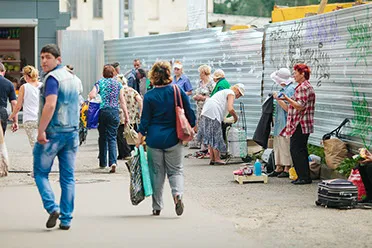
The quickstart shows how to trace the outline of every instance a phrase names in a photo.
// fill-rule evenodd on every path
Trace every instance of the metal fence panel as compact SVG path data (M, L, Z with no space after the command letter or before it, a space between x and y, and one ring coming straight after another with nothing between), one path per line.
M199 78L198 67L203 64L208 64L214 69L223 69L230 84L243 83L246 88L246 95L235 102L235 109L239 112L239 101L245 102L245 114L247 119L248 129L248 137L252 137L261 114L262 59L262 45L263 33L255 30L249 30L230 32L221 32L221 28L194 31L152 36L128 38L105 41L105 59L106 63L111 63L116 61L120 62L122 72L132 69L133 59L138 58L142 61L142 67L149 70L154 62L158 60L162 60L173 61L178 60L182 61L184 68L184 73L189 77L194 89L196 90Z
M299 20L267 25L265 34L264 95L276 88L270 78L270 73L282 67L292 68L295 63L303 62L309 65L312 72L310 81L314 87L316 95L315 126L315 133L310 136L310 142L318 146L322 136L335 128L346 118L350 118L351 122L343 131L345 137L354 147L371 145L372 124L370 115L372 95L372 88L370 82L372 75L372 37L372 27L371 4L364 5L317 16L310 17Z
M62 58L62 63L65 65L69 64L74 66L74 71L81 80L83 85L83 97L86 98L94 83L101 77L104 60L104 35L102 30L90 30L86 31L80 30L59 30L57 36L58 44L61 50Z

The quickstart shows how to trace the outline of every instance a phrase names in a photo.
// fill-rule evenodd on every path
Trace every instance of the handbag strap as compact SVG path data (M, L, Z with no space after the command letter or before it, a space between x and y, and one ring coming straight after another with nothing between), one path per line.
M178 105L178 98L180 103L179 105L181 109L183 109L183 105L182 98L181 96L179 87L177 85L173 85L174 90L174 94L175 108L176 109Z

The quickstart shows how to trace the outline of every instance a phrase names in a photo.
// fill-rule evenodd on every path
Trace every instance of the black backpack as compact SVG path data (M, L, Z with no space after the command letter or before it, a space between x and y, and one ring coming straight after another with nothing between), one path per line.
M275 161L274 150L273 150L270 155L268 161L265 166L266 170L266 173L270 173L274 171L275 169Z

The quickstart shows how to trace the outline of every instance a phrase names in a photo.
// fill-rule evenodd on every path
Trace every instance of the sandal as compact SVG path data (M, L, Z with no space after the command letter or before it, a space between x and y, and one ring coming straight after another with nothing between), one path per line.
M226 162L214 162L215 165L226 165Z
M178 195L177 194L176 199L175 209L177 216L181 216L183 213L184 209L184 205L183 203L180 195Z
M216 163L214 161L210 161L209 165L214 165Z
M289 178L289 173L284 171L282 172L276 177L281 178Z
M268 177L278 177L282 172L283 174L283 171L279 172L278 172L274 170L274 171L269 174Z

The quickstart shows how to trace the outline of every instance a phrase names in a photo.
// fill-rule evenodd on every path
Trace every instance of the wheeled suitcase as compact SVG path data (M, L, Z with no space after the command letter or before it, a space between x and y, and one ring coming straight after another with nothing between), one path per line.
M228 159L225 161L228 162L233 157L237 158L241 158L244 162L249 163L252 159L248 154L247 131L247 125L245 115L245 110L244 105L241 101L240 104L240 121L243 125L236 127L233 126L226 129L227 145L228 155Z
M345 209L354 208L357 204L358 190L356 186L352 182L342 179L335 179L331 180L324 180L318 184L318 199L315 203L319 206L334 208Z
M246 131L242 129L234 127L228 127L227 134L228 149L228 153L235 157L239 157L244 158L247 156L248 149L247 142Z

